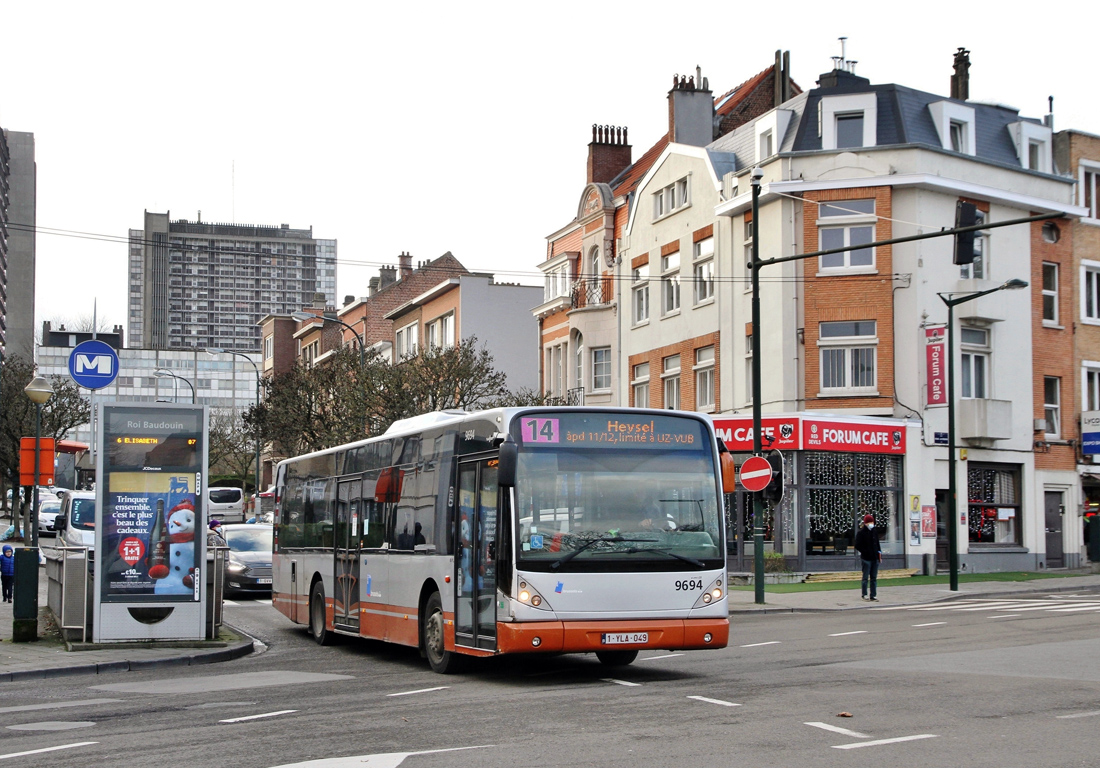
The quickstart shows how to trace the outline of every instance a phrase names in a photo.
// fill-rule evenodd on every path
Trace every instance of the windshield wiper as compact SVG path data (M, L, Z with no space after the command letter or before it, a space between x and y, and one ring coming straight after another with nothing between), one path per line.
M638 547L631 547L624 550L618 550L619 552L630 553L649 552L651 551L658 552L694 565L702 568L707 566L704 562L694 558L680 554L667 548L655 547L640 548ZM644 542L649 540L640 540Z
M568 562L593 545L600 542L609 543L633 542L648 541L644 539L627 539L617 535L612 536L600 536L589 540L576 549L566 554L551 564L551 568L556 570L563 564Z

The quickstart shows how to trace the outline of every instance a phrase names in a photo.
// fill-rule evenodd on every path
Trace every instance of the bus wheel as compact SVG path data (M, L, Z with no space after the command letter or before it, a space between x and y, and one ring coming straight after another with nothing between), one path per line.
M622 666L626 666L632 663L638 657L638 651L627 651L600 651L596 652L597 659L604 665L615 667Z
M422 628L422 641L428 660L433 671L443 674L448 674L458 671L460 660L459 656L453 652L445 650L445 625L441 599L438 592L434 592L428 599L425 606L425 612Z
M309 631L314 640L321 645L330 645L333 640L333 634L326 629L326 611L324 587L319 579L315 584L311 592L309 608Z

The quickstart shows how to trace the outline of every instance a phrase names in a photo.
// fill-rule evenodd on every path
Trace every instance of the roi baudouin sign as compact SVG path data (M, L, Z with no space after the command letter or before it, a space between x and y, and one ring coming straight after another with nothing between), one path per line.
M207 459L207 415L205 406L106 403L101 405L97 479L94 639L98 642L143 639L201 639L205 633L205 474Z

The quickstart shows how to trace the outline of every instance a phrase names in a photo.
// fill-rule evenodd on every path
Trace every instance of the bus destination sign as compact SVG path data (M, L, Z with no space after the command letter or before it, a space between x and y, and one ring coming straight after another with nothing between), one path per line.
M643 448L699 450L705 441L704 430L700 422L690 419L610 413L603 414L577 413L551 416L525 415L518 420L520 442L531 448L548 448L566 445L588 448Z

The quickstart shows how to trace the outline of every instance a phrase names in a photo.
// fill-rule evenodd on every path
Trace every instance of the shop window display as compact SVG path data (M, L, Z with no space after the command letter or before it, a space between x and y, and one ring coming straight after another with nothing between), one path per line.
M852 556L852 545L859 521L868 513L874 516L884 555L904 553L902 515L902 457L886 455L807 451L804 455L805 461L804 482L808 520L805 540L806 554L834 556Z

